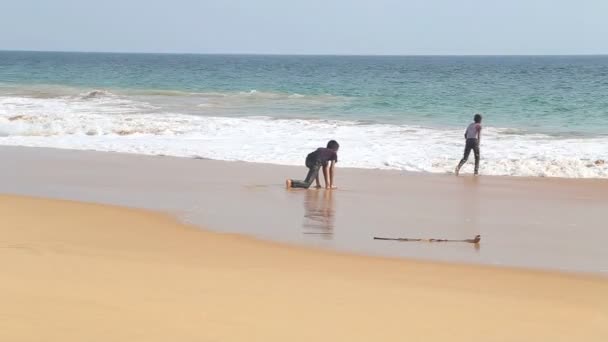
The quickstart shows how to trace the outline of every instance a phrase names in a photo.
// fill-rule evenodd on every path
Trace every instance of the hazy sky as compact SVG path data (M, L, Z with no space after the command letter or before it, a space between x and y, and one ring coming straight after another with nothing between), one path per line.
M230 53L323 54L608 54L608 0L299 0L73 0L0 0L0 49L19 50Z

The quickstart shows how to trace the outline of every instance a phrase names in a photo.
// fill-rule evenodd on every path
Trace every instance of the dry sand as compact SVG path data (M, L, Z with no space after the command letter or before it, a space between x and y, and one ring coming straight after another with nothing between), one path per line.
M608 341L608 281L604 278L475 266L452 265L347 255L263 242L237 236L205 232L182 225L162 214L108 206L0 195L0 341L12 342L29 341L113 341L469 341Z
M337 169L338 191L328 194L323 191L284 191L284 181L286 177L303 178L306 168L298 167L99 152L17 147L0 147L0 193L108 204L167 212L185 221L209 230L250 235L267 240L300 244L359 254L579 272L588 272L608 275L608 257L606 219L608 208L608 180L521 178L484 176L477 178L377 170ZM466 244L399 243L373 240L374 236L393 237L466 239L482 234L481 249Z

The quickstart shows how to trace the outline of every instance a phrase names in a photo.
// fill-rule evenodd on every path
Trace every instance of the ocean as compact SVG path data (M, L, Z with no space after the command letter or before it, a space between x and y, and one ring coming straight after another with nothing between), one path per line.
M0 51L0 144L108 151L294 165L303 165L307 153L334 138L341 144L339 166L441 173L452 172L462 154L464 145L463 132L476 112L484 116L481 149L481 174L493 175L584 178L608 178L608 56L294 56L24 52ZM472 165L463 167L463 173L472 173Z

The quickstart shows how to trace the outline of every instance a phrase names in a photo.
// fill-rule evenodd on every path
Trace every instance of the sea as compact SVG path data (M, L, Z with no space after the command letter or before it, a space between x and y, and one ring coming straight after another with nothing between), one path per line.
M483 114L480 173L488 175L582 178L608 178L608 56L301 56L87 53L0 51L0 145L10 145L92 150L303 166L306 154L333 138L340 143L339 166L438 173L451 173L462 156L464 145L464 131L475 113ZM472 173L472 166L466 165L462 173Z

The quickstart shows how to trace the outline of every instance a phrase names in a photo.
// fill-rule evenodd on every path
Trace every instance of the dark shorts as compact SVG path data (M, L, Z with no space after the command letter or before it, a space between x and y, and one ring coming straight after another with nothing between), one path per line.
M474 152L475 160L475 173L477 173L479 168L480 155L479 140L475 138L468 138L470 139L466 139L466 141L463 158L459 164L458 168L462 167L465 164L469 157L471 150Z

